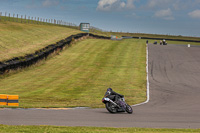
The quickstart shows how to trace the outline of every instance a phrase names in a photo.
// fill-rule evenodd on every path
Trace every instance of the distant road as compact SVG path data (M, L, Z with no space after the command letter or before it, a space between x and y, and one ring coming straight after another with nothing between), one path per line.
M200 99L200 47L192 47L188 48L184 46L172 45L162 46L149 44L149 69L150 91L150 99L149 103L142 105L133 107L134 114L119 113L121 114L111 114L105 109L75 109L63 110L19 109L0 109L0 124L15 125L48 125L71 126L86 126L109 127L137 127L160 128L200 128L200 107L199 103Z

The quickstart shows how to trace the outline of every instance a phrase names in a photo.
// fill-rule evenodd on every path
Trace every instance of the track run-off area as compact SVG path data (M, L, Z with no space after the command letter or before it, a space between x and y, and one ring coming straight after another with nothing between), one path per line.
M200 128L200 108L199 104L200 98L200 51L200 47L188 47L181 45L165 45L167 46L148 44L148 65L149 91L149 99L148 103L136 106L133 106L133 114L122 113L114 114L110 114L105 108L99 109L88 109L84 108L64 109L58 110L48 109L14 109L4 108L0 109L0 124L11 125L46 125L69 126L114 127L134 127L157 128Z

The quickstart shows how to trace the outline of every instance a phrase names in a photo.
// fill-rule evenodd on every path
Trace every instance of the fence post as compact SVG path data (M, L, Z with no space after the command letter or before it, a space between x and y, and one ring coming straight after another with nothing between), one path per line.
M14 15L13 13L13 23L14 21L15 13Z
M31 17L31 25L33 22L33 17Z
M30 16L28 16L28 24L30 20Z
M25 16L25 24L26 22L26 14Z
M0 12L0 22L1 20L2 12Z
M39 16L38 19L37 24L39 24Z
M5 12L5 19L4 19L6 22L6 18L7 12Z
M16 20L18 23L18 13L17 16L17 20Z
M22 22L23 14L22 16L21 14L21 24Z
M10 14L9 12L8 21L10 21Z

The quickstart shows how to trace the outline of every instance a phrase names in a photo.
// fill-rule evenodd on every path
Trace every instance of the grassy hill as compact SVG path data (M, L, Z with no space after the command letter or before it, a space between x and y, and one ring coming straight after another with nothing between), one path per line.
M75 29L64 27L52 25L41 25L33 24L21 23L6 21L0 21L0 61L7 60L14 57L22 56L28 54L33 53L37 50L43 48L48 45L54 43L71 35L76 34L82 32L80 31Z
M135 39L131 39L119 41L104 40L96 39L88 39L83 41L82 41L60 53L60 55L55 56L42 63L41 65L34 67L30 67L20 72L18 72L9 76L1 77L0 83L1 89L1 93L12 94L18 94L20 97L20 107L70 107L79 106L100 107L104 107L101 100L107 88L111 87L118 92L124 94L129 104L134 104L142 102L146 100L146 68L145 70L146 62L146 48L145 41Z

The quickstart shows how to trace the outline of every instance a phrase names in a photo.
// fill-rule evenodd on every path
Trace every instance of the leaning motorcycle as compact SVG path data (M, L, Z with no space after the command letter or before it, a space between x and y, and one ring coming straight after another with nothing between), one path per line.
M124 98L120 98L119 97L118 102L115 102L109 98L105 97L102 99L102 101L105 105L106 109L111 113L124 112L128 112L126 113L132 114L133 111L131 106L126 103Z

